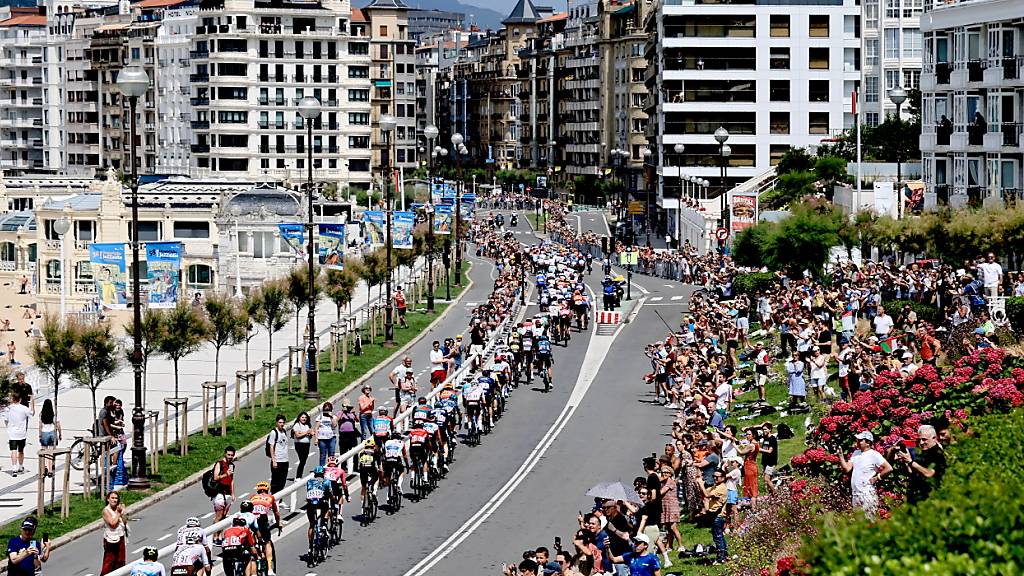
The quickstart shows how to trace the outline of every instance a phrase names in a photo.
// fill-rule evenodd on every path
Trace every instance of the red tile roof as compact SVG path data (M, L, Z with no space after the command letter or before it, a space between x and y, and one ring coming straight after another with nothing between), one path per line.
M41 27L46 25L46 16L37 14L27 15L17 15L2 21L0 21L0 26L8 27L11 26L39 26Z
M362 9L352 7L352 22L368 22L368 20Z
M554 22L567 19L568 13L566 12L561 12L545 18L538 20L538 24L548 23L550 22Z

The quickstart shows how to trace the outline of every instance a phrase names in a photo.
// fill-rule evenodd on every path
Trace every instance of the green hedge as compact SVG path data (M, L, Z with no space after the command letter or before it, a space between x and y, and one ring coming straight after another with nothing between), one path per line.
M870 523L858 515L856 521L845 517L826 517L818 537L805 545L800 554L809 562L811 574L835 576L872 575L1008 575L1024 573L1024 456L1019 449L1024 443L1024 409L1012 413L991 415L971 421L972 434L947 450L949 465L942 483L926 501L892 510L889 520Z
M1012 297L1007 299L1006 304L1006 313L1009 321L1014 332L1019 335L1024 335L1024 297Z
M758 291L771 290L777 287L778 281L774 273L768 272L762 273L749 273L737 274L733 282L734 292L737 294L745 294L753 296Z
M882 303L888 314L895 319L902 313L903 306L908 305L917 313L918 320L934 324L940 324L943 319L941 313L937 307L909 300L890 300Z

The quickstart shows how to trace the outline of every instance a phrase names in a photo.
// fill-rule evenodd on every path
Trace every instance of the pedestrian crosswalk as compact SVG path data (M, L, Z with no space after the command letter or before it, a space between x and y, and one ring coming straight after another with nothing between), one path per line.
M649 302L660 302L666 299L664 296L653 296L648 299ZM685 296L679 295L669 297L670 301L678 302L684 299Z

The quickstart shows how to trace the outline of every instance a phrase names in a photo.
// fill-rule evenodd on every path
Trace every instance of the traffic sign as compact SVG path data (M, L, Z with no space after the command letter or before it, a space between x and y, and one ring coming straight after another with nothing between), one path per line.
M717 229L715 233L716 238L720 241L725 241L729 236L729 230L723 227Z
M639 215L644 214L645 210L644 205L641 201L630 201L628 205L628 210L629 214L635 215Z
M638 264L638 252L630 250L631 251L622 252L620 255L620 265L626 266L627 265L634 265L634 266Z

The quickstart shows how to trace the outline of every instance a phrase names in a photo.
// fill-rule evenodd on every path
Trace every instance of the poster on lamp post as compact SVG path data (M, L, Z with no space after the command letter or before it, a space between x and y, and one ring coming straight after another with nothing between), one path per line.
M734 237L743 230L756 224L758 216L758 197L756 193L732 193L730 199L730 220L731 236Z
M304 225L299 223L291 223L289 224L278 224L279 232L281 237L289 247L293 254L300 256L304 253L304 246L305 242L304 233Z
M392 216L392 247L398 249L413 249L413 230L415 226L415 213L408 211L395 211Z
M433 233L440 235L450 235L453 227L454 207L449 204L441 204L435 206L434 222Z
M150 308L159 309L175 308L178 300L179 280L183 251L181 242L151 242L145 244L148 284L148 304Z
M329 223L325 224L318 224L318 252L320 265L328 269L342 270L343 266L346 233L344 224Z
M124 243L94 243L89 246L90 265L93 272L97 295L100 305L108 309L127 309L127 296L126 291L127 277L125 256L126 252Z
M364 211L363 216L365 243L371 245L383 245L385 237L385 216L383 211Z

